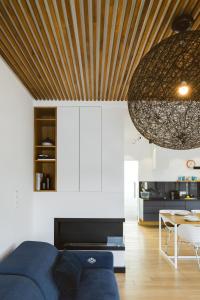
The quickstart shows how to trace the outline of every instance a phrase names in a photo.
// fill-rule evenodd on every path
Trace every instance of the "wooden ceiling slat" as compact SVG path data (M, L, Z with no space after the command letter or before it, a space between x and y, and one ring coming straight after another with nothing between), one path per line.
M82 16L82 20L84 17L84 22L85 28L83 29L81 25L81 29L83 30L79 30L82 34L82 39L84 35L85 36L85 40L83 46L83 53L85 65L85 72L87 73L86 77L86 81L88 84L89 85L88 90L88 100L92 98L92 81L91 66L90 47L90 33L89 29L88 4L87 0L82 0L84 1L79 1L79 5L77 2L77 7L79 6L79 11L82 10L82 13L80 13ZM86 57L85 54L85 50L86 52Z
M118 64L117 62L114 78L112 89L112 94L111 98L115 100L115 92L117 85L119 81L121 68L123 68L123 65L125 57L127 57L127 53L128 49L131 51L132 46L137 29L139 21L140 16L144 5L144 1L139 2L135 1L129 1L126 10L126 14L122 32L123 32L122 37L122 41L120 51L118 58Z
M114 54L113 50L114 40L114 36L116 24L116 20L117 16L119 1L117 0L115 0L113 5L113 9L112 22L110 28L111 28L110 35L108 39L107 56L106 66L105 79L104 77L105 84L104 88L103 99L106 99L106 97L108 85L110 70L111 62L111 58L112 54Z
M103 41L102 50L101 69L101 73L100 90L100 97L103 101L103 88L105 72L105 68L106 52L107 35L108 31L108 22L110 6L110 0L107 0L105 3L104 20L102 24L103 30Z
M100 63L100 44L101 26L101 1L96 0L96 13L97 17L96 28L96 80L95 78L96 86L96 99L100 100L99 89L99 73L100 67L99 69Z
M45 79L43 82L43 77L44 79L45 75L43 72L42 63L40 63L37 55L38 55L37 51L33 51L36 49L33 49L30 42L26 35L24 30L25 30L19 21L15 12L9 2L5 1L1 1L0 4L0 9L1 13L4 17L4 19L7 24L7 25L13 33L23 49L27 49L24 51L28 51L29 55L25 52L27 59L30 59L31 56L31 61L33 61L36 69L37 69L40 75L40 79L44 86L45 86Z
M86 19L88 18L87 1L80 1L76 0L74 1L74 5L76 16L74 29L75 28L77 32L76 36L75 34L76 40L76 45L78 50L79 60L79 68L82 72L81 77L82 75L82 83L84 86L85 97L87 97L83 100L87 100L90 99L91 93L92 84L90 83L89 74L90 70L89 69L89 64L87 54L88 54L87 43L89 43L89 34L86 33L86 29L85 20Z
M123 49L121 53L120 63L119 63L116 74L115 83L114 85L112 98L117 100L116 95L116 90L118 85L119 87L119 82L121 75L121 74L125 68L125 62L129 56L130 54L131 56L133 44L136 37L137 32L140 22L143 10L147 7L148 3L145 7L145 1L138 2L133 0L132 4L129 17L128 24L127 22L127 27L123 45Z
M74 27L75 39L77 50L79 66L81 80L81 84L83 93L83 100L86 100L86 94L85 83L85 79L83 69L83 65L81 53L81 47L79 38L78 29L76 13L75 4L74 0L70 0L70 4L72 17L73 25Z
M136 38L137 44L133 44L134 48L134 51L132 55L127 55L125 62L125 64L123 70L120 75L120 82L117 87L116 92L116 97L121 100L121 94L125 88L124 84L126 80L127 76L126 78L124 78L125 72L125 65L126 67L126 73L128 67L128 75L133 65L134 60L139 50L140 52L140 47L143 37L145 40L145 30L151 23L151 17L152 19L156 10L156 6L159 6L161 2L156 0L157 1L152 1L146 2L144 7L143 16L140 20L136 34ZM123 87L121 88L123 89L119 89L119 86ZM151 15L151 12L153 12L153 15Z
M65 49L64 48L63 41L61 36L61 32L59 26L57 16L56 17L57 2L50 0L47 1L48 5L46 6L48 15L50 20L54 36L57 46L61 60L64 70L67 82L67 86L66 86L68 93L70 96L70 98L72 98L74 93L72 81L71 72L68 61L66 57Z
M91 87L91 91L90 100L95 99L94 94L95 83L94 78L94 49L96 50L94 47L93 49L94 43L93 39L95 40L93 29L93 7L92 0L87 0L89 1L86 1L88 5L88 15L89 33L89 50L90 56L89 54L90 60L90 65Z
M120 83L122 87L122 89L117 91L117 96L120 100L123 97L124 91L126 88L125 84L126 84L127 79L132 76L129 75L133 69L133 65L137 66L142 56L148 40L153 27L156 19L158 19L158 14L162 4L162 1L157 2L157 0L155 0L150 2L150 6L149 6L144 20L142 25L143 25L141 29L140 34L137 39L137 48L136 46L130 61L129 59L127 62L128 70L128 71L125 78L124 73L121 77L121 81Z
M179 15L183 13L190 0L181 0L178 2L177 0L178 4L174 12L175 15ZM164 39L168 37L172 34L173 34L173 32L171 26L173 19L173 18L169 20L168 25L165 32L163 32L162 39Z
M89 78L89 69L88 54L87 47L86 30L85 11L86 2L83 0L76 0L75 3L77 18L78 30L81 47L81 54L83 62L84 81L85 85L86 96L86 100L89 99L90 99L90 86L91 86Z
M163 0L162 3L161 8L158 15L157 16L157 26L153 26L153 27L150 33L145 47L143 47L143 52L141 53L141 57L147 53L152 47L153 46L157 35L161 29L161 27L163 23L164 18L168 11L170 6L171 0Z
M67 86L68 84L66 76L60 55L59 50L57 46L51 23L49 17L46 6L47 5L46 1L41 0L37 0L36 3L37 8L43 24L43 27L46 33L52 52L52 53L54 57L54 61L55 61L59 72L57 75L59 79L60 84L62 88L62 92L65 98L68 99L68 95Z
M94 98L92 99L98 100L96 92L96 55L97 55L96 51L97 35L97 14L99 13L96 8L97 4L95 0L89 0L92 1L90 2L94 4L92 5L93 15L93 41L94 57L93 63L94 69Z
M32 85L32 84L29 80L24 73L24 71L21 67L21 66L17 61L12 55L10 51L12 49L10 48L6 48L5 43L4 45L1 39L0 40L0 50L2 57L6 60L8 59L10 64L9 65L16 70L18 70L19 75L18 75L22 82L26 84L25 85L26 87L30 87L33 92L32 93L36 98L37 100L39 96L39 91L34 89L34 85Z
M27 2L27 15L29 18L30 26L36 37L40 48L41 53L45 62L45 70L49 71L49 76L51 79L52 86L56 94L56 98L58 99L62 99L63 97L62 89L60 83L58 76L59 72L52 52L51 49L46 33L43 27L43 24L34 0L31 0ZM25 3L24 6L26 8ZM22 0L25 1L27 0Z
M191 14L195 20L196 13L199 5L198 2L199 4L199 0L194 0L192 1L188 1L188 3L185 7L184 12L187 14Z
M2 32L0 28L2 39L5 34L5 45L7 44L6 39L8 39L10 43L11 46L8 48L12 48L13 53L16 53L16 57L19 57L24 69L26 69L29 78L30 77L34 81L34 85L39 89L37 90L41 90L41 93L45 99L46 95L41 80L41 76L37 69L33 63L29 54L23 46L23 44L19 43L19 39L17 39L17 34L14 36L7 25L4 21L3 16L1 21L4 29ZM32 71L34 75L33 77L32 75ZM0 11L0 15L2 16L1 13Z
M73 90L72 93L72 97L75 99L77 99L77 90L75 82L76 82L76 78L71 58L69 48L67 45L67 38L65 38L65 34L63 30L63 25L60 17L60 13L62 13L62 7L61 0L57 1L58 0L54 0L54 6L55 12L57 19L60 32L60 34L65 55L69 70L70 76L71 89Z
M58 16L58 18L61 34L62 39L66 55L67 60L70 67L71 73L71 77L73 78L72 83L74 90L73 100L74 99L79 99L80 97L78 84L77 82L76 67L74 66L73 59L71 51L71 47L66 27L64 13L62 5L62 0L58 0L56 1L57 7L56 12Z
M168 20L164 20L163 18L164 27L163 30L158 31L154 38L153 37L152 46L154 46L157 42L155 44L155 40L161 40L161 37L158 38L160 32L163 33L165 39L168 36L166 36L168 28L171 28L172 16L173 13L179 9L180 5L180 1L178 0L174 3L174 0L172 0L172 10L170 6L166 12L166 16L168 11L170 12L170 17L169 15ZM122 97L126 98L128 90L127 84L128 85L133 75L134 71L138 64L138 63L139 62L135 63L133 67L128 70L126 78L124 84L123 83ZM143 54L146 53L147 49L149 50L151 50L145 47L143 51ZM185 6L187 4L186 0L185 2ZM142 56L142 55L140 55L140 59ZM160 29L162 26L161 24ZM155 1L157 0L153 0Z
M6 49L10 49L12 52L12 58L13 56L15 60L18 65L20 65L21 70L23 70L23 75L29 80L27 81L30 86L36 86L39 94L43 95L44 98L49 96L48 95L45 91L35 79L36 77L31 77L30 73L29 72L26 68L24 64L23 59L20 53L16 51L19 49L17 48L12 40L12 38L8 39L9 35L8 34L6 35L0 30L1 39L3 44L4 46L5 44ZM12 47L14 46L15 48ZM9 52L10 54L10 51Z
M153 46L162 40L162 35L163 37L164 31L165 33L168 27L170 23L171 25L172 20L172 16L174 15L177 8L180 0L177 0L174 4L174 1L172 0L170 0L170 4L168 8L163 17L163 20L159 30L156 35L152 45Z
M117 26L115 33L116 37L115 35L114 41L116 41L115 46L115 48L113 48L113 52L111 64L111 71L110 80L107 93L106 98L111 99L111 89L113 82L115 70L116 68L117 58L119 54L120 48L120 42L122 38L123 27L125 16L127 4L127 0L122 1L124 2L119 3L118 14L119 14L117 18L118 21ZM114 100L113 98L112 100ZM123 5L120 5L121 4Z
M26 35L26 38L30 41L31 47L32 48L36 49L36 53L38 58L38 61L43 71L42 72L44 77L47 78L47 81L45 78L44 83L44 85L49 94L53 93L52 92L52 87L49 81L48 81L48 77L49 75L45 73L43 66L44 66L44 61L43 59L40 51L37 44L37 38L36 40L33 34L25 17L19 2L16 0L11 0L10 3L13 9L14 10L19 22L20 23L22 28ZM40 62L41 60L42 62L41 64Z
M118 3L117 0L110 0L109 11L108 17L108 21L106 27L107 27L107 31L105 43L105 53L104 70L103 76L102 93L102 99L105 99L106 80L108 70L109 60L109 48L111 39L112 29L112 25L114 13L114 8L117 6L114 4Z
M198 29L198 28L200 25L200 1L198 0L197 1L197 2L192 11L192 13L194 20L193 28L194 30Z
M0 0L0 53L3 58L13 70L35 99L76 100L126 100L130 80L142 57L155 45L172 34L171 24L175 17L183 13L191 14L194 19L193 30L200 29L200 0L195 0Z
M61 92L60 92L58 87L58 83L56 79L56 73L53 71L50 60L49 60L45 49L45 45L42 39L39 28L38 28L36 19L34 18L34 14L32 10L31 3L31 1L22 0L19 2L21 6L21 9L23 12L28 24L37 43L37 46L43 58L44 63L45 61L44 70L45 74L48 74L48 83L53 91L52 93L53 95L56 99L61 97Z
M2 51L1 46L0 49L0 54L1 56L10 68L12 70L17 74L19 79L21 82L27 89L35 100L39 99L39 97L37 93L37 92L33 86L30 90L30 88L27 84L26 80L22 77L20 73L18 74L18 68L15 67L15 61L13 65L12 63L12 60L10 60L9 56Z
M99 13L100 13L100 35L99 52L99 73L97 74L98 76L98 98L99 100L102 99L101 96L101 83L102 73L103 67L102 69L103 59L103 48L104 28L104 24L105 10L106 0L102 0L101 3L101 9Z
M72 17L70 4L69 0L62 0L62 4L64 16L64 20L67 32L69 43L69 45L71 52L74 68L75 69L77 86L79 91L79 96L78 100L83 99L83 92L81 79L80 72L80 68L78 59L77 46L75 37L74 28Z

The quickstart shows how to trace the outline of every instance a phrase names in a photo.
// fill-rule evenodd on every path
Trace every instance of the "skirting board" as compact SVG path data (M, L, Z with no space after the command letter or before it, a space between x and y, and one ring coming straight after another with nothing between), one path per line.
M138 224L142 226L149 226L156 227L160 224L159 223L158 221L144 221L140 219L139 218Z
M117 273L125 273L126 272L126 268L124 267L114 267L114 272Z

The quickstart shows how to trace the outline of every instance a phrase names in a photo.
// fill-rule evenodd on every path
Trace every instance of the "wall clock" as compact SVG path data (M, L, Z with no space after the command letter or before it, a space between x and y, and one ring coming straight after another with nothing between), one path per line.
M188 168L194 168L195 166L195 161L193 160L187 160L186 165Z

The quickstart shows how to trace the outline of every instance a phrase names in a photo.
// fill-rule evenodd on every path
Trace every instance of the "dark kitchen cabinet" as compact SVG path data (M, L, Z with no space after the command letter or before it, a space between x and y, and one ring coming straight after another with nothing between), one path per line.
M166 210L174 209L175 210L185 210L200 209L200 200L149 200L139 199L139 219L143 221L158 221L159 219L159 211L163 209Z

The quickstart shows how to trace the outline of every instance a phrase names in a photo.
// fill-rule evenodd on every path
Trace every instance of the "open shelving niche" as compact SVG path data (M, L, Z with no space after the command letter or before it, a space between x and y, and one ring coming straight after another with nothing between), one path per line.
M43 192L56 191L56 181L57 176L56 172L57 168L57 111L56 107L35 107L34 110L34 191L39 192ZM36 173L42 173L50 176L50 189L41 190L36 190ZM42 145L42 141L43 141L48 137L53 141L53 145ZM49 159L38 159L39 154L49 155Z

